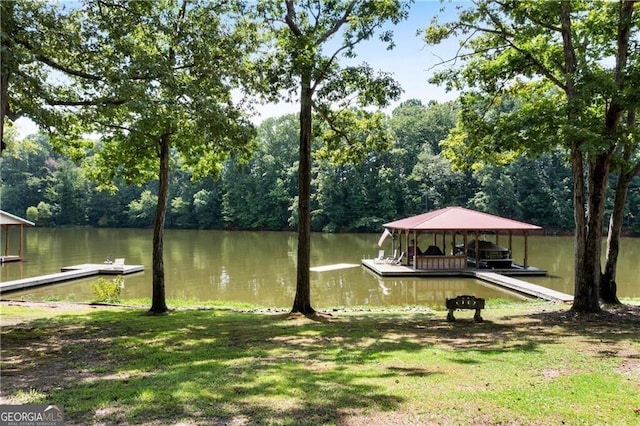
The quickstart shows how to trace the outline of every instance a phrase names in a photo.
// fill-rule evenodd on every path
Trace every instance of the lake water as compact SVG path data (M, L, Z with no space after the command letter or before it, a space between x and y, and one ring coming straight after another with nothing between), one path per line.
M282 232L215 231L206 230L166 230L164 259L167 298L243 302L274 308L290 308L294 298L296 277L296 233ZM378 234L316 234L312 236L311 267L344 263L358 264L351 268L311 273L312 305L317 308L360 306L443 306L446 298L462 294L470 294L485 298L517 299L521 297L471 278L380 278L360 265L360 259L377 255ZM56 272L62 267L85 263L102 263L106 258L125 257L127 264L140 264L145 266L144 272L126 276L122 299L151 297L151 254L152 230L72 228L59 229L31 228L26 230L24 261L4 264L1 269L0 282ZM573 295L573 237L529 237L529 264L549 270L547 277L529 277L525 280ZM617 280L619 297L640 297L640 238L626 238L622 240ZM95 277L5 294L1 297L39 300L58 299L88 302L94 297L90 285ZM513 259L520 264L523 259L522 239L513 237ZM391 251L387 240L386 250Z

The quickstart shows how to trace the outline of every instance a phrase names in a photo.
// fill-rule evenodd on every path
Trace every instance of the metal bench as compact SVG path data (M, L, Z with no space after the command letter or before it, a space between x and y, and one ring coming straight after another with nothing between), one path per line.
M475 309L474 321L478 322L482 322L483 320L480 313L481 309L485 309L485 299L469 295L461 295L454 298L449 299L448 297L446 300L446 308L448 309L447 320L451 322L456 320L453 313L456 309Z

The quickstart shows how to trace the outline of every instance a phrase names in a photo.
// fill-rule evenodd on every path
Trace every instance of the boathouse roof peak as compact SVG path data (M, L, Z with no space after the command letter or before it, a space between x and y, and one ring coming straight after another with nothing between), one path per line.
M419 215L397 220L383 225L383 227L391 229L435 231L436 230L466 230L483 231L506 230L538 230L543 228L539 226L510 219L461 207L454 206L428 212Z

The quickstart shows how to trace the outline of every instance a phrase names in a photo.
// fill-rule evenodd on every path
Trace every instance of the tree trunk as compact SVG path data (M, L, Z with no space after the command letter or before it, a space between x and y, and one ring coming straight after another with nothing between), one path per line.
M0 156L6 147L4 136L4 122L5 118L8 114L8 91L9 75L8 71L4 72L0 75Z
M10 63L5 63L0 76L0 157L6 146L4 136L4 121L9 112L8 92ZM14 11L16 4L13 2L8 2L2 5L2 22L3 32L9 33L15 30L14 25L15 25L13 17ZM7 37L2 36L2 51L7 53L11 52L11 36ZM8 58L2 58L7 62L9 62Z
M159 175L158 198L154 223L152 263L153 263L152 282L152 305L148 313L156 314L160 314L168 312L165 293L165 283L163 253L163 239L165 218L166 216L169 181L169 157L170 135L166 134L161 137L160 146L160 166Z
M582 257L576 256L575 285L574 299L572 310L579 312L597 312L601 310L599 303L599 291L602 230L604 219L604 208L610 163L611 163L611 151L597 155L590 163L589 190L587 202L588 210L575 208L582 211L583 217L586 221L586 225L581 242L576 239L577 249L581 248ZM577 227L580 221L576 220Z
M621 234L623 222L624 212L627 196L627 190L631 177L621 171L617 184L614 201L614 205L609 224L605 268L600 280L600 297L603 302L613 304L621 304L617 297L616 272L617 261L619 252L619 241Z
M624 208L626 204L628 193L628 188L631 181L640 171L640 162L634 165L630 163L633 153L634 145L632 141L628 141L624 148L623 161L616 188L614 202L614 206L610 220L607 241L607 249L605 267L604 272L601 277L600 286L600 297L603 302L611 304L619 304L621 303L617 297L616 273L619 250L619 242L623 225L624 213ZM636 116L636 110L632 109L628 111L627 120L627 130L629 131L635 128Z
M298 184L298 236L297 259L297 273L296 292L291 312L297 312L307 315L315 313L310 300L310 268L311 222L310 202L311 196L311 155L312 133L312 99L313 91L310 87L310 78L303 77L301 87L300 134Z
M620 302L617 297L615 279L620 237L621 233L628 186L635 173L630 170L625 170L627 161L631 158L631 146L628 142L624 147L623 162L615 194L613 211L610 220L607 242L607 253L604 273L600 276L599 290L601 299L607 303L619 304ZM618 26L615 77L616 84L620 89L624 88L629 47L629 42L632 29L632 21L634 6L634 2L628 1L621 4L619 9L620 19ZM618 125L625 107L615 98L608 106L605 122L605 129L607 136L616 137L618 132ZM635 126L636 110L632 108L628 113L627 127L632 130Z
M575 223L574 262L574 298L572 310L589 312L594 309L594 296L592 292L593 285L584 266L589 261L586 254L587 238L587 212L585 204L585 193L584 166L583 157L580 151L580 141L574 141L572 148L572 170L574 181L574 219ZM599 307L597 294L595 297L595 306Z

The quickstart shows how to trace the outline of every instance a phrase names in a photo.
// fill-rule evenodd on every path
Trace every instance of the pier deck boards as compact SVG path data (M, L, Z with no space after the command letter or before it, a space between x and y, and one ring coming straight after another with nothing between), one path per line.
M363 259L361 264L380 276L387 277L409 276L420 277L456 276L461 277L469 277L476 278L494 285L525 295L552 301L559 301L565 303L569 303L573 301L573 296L541 286L508 276L505 274L523 276L546 275L546 270L531 267L505 270L485 270L472 268L441 270L418 270L405 265L396 265L385 263L377 263L372 259Z
M573 296L538 285L493 272L474 271L474 276L479 279L519 293L547 300L558 301L565 303L569 303L573 302Z
M121 267L115 267L110 264L81 264L79 265L69 266L61 268L61 272L37 276L0 283L0 293L18 290L65 281L99 275L124 275L145 270L143 265L125 265Z

